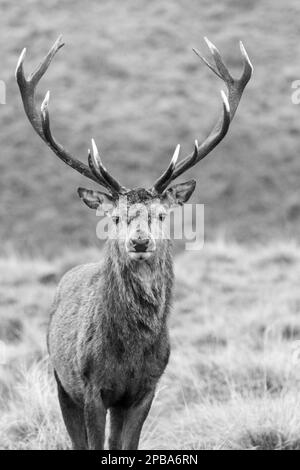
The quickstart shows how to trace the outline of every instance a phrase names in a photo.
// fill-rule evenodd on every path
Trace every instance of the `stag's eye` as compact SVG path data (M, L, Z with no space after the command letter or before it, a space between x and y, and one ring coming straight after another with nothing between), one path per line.
M115 224L118 225L120 221L120 216L113 216L112 219Z
M166 214L164 213L160 213L159 215L159 219L160 221L164 221L166 217Z

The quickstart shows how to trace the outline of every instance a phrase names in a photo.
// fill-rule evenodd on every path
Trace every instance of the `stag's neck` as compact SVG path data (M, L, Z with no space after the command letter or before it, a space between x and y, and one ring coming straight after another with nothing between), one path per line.
M152 259L148 261L136 262L129 262L122 257L118 245L112 243L108 243L106 249L106 254L104 268L105 298L106 310L110 323L116 327L121 324L123 331L126 331L126 326L130 329L137 329L139 332L143 330L142 326L154 332L159 332L163 325L169 312L170 306L173 281L173 267L170 244L167 245Z

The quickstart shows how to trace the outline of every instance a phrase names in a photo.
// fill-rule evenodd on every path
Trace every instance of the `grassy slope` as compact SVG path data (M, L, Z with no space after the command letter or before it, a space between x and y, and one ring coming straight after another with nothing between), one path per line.
M299 159L299 107L291 105L291 81L299 78L299 2L295 0L284 2L265 0L212 2L208 0L119 2L90 0L87 7L77 0L15 2L1 0L1 79L7 82L7 105L0 107L1 124L0 193L0 234L3 246L12 243L20 248L55 252L68 246L83 245L94 242L94 216L77 200L76 189L79 184L89 184L63 165L43 146L26 121L13 76L17 57L24 46L28 47L26 66L28 71L32 69L60 32L68 45L58 55L42 85L40 99L49 87L52 93L51 111L53 127L60 140L75 154L85 160L90 137L94 136L101 147L108 167L128 185L149 185L167 163L176 143L182 143L183 154L190 151L195 137L204 138L220 109L219 89L222 85L193 55L190 48L195 45L205 51L202 38L205 34L219 46L232 70L239 74L240 66L238 39L243 38L255 67L255 74L241 105L229 135L212 157L202 163L192 174L197 176L198 186L194 200L206 203L206 231L209 238L219 231L245 241L254 237L286 234L295 236L300 223L300 209L298 194L300 172Z
M296 245L274 245L252 251L235 245L207 244L202 253L180 255L176 261L177 280L173 313L170 320L172 355L143 434L142 447L147 449L168 448L180 449L259 448L269 449L282 448L300 449L300 415L299 390L300 368L295 349L300 338L299 318L300 300L298 281L300 273L300 247ZM89 251L76 256L68 255L51 263L42 259L21 259L14 255L0 260L0 339L6 343L7 364L0 366L0 448L26 449L67 448L69 444L58 408L55 389L45 354L45 333L49 307L57 281L72 264L95 257L96 253Z

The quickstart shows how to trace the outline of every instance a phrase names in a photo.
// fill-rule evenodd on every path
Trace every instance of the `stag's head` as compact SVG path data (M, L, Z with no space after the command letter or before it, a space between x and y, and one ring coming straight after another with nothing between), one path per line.
M216 124L209 135L200 146L196 140L193 152L178 162L179 150L179 144L167 168L150 189L128 189L119 183L105 168L95 143L92 138L92 151L88 151L88 166L75 158L53 137L50 127L49 104L50 92L46 94L40 110L35 107L35 92L37 84L47 70L56 52L64 45L60 36L33 74L26 78L24 72L23 65L26 49L23 50L17 64L16 77L20 89L25 111L30 122L38 134L60 159L77 171L105 188L105 192L81 188L78 189L78 194L88 207L95 209L101 208L111 219L112 223L110 234L110 238L123 247L128 259L139 260L147 260L159 252L159 248L165 241L164 223L169 210L177 205L181 205L188 201L195 188L196 182L192 180L180 184L170 185L174 180L195 165L214 149L226 135L244 90L252 74L253 68L244 47L240 41L240 47L244 62L244 67L241 77L237 79L233 78L225 65L217 48L205 37L206 42L212 54L215 64L211 65L197 50L193 50L218 77L222 79L226 85L228 93L221 91L223 107L222 113Z
M179 146L177 146L169 168L155 184L152 188L147 189L143 188L129 189L122 186L110 177L110 185L109 192L98 191L82 188L78 188L78 194L87 206L107 215L111 221L109 233L109 238L121 248L120 252L125 252L129 259L139 261L148 260L156 254L160 254L161 250L168 244L169 228L166 224L170 221L167 217L169 210L188 201L195 188L196 184L194 180L179 184L175 184L168 188L164 189L168 184L179 154ZM89 152L89 158L90 166L96 175L105 179L108 185L107 172L103 166L94 140L92 140L93 153Z

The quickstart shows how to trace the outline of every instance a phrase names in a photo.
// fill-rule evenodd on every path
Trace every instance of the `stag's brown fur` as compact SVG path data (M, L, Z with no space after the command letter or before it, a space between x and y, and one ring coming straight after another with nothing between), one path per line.
M170 307L173 278L173 271L169 240L165 240L161 242L154 257L142 263L128 260L120 249L117 241L111 240L107 242L104 264L91 264L77 267L66 274L59 285L53 307L48 338L49 348L59 387L62 410L68 406L71 410L71 421L81 424L82 430L71 431L73 426L64 412L64 417L75 448L102 448L104 439L104 426L106 410L110 409L111 425L110 448L137 448L141 427L150 407L157 383L167 364L169 356L169 342L166 322ZM98 414L102 415L101 433L88 428L89 417L85 415L89 406L97 402ZM93 428L93 420L97 421L96 416L89 418Z

